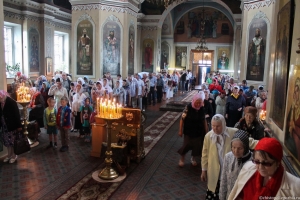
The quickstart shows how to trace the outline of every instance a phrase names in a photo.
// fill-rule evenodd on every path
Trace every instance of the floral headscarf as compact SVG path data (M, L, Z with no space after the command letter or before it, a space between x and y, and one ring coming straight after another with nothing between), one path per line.
M197 93L193 96L191 104L194 109L196 110L200 110L200 109L204 104L205 94L201 91L198 93ZM200 99L201 99L203 101L202 105L201 105L198 107L196 107L195 102Z
M4 98L11 95L8 94L10 93L5 92L7 91L1 90L0 91L0 98Z

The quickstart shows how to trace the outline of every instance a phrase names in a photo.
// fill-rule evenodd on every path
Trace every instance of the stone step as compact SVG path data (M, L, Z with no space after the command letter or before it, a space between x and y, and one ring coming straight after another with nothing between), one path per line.
M167 105L163 105L158 109L161 111L167 111L178 112L182 112L184 110L185 106L180 106L176 105L178 106Z
M171 101L165 104L168 106L179 106L184 107L190 103L191 102L183 101Z

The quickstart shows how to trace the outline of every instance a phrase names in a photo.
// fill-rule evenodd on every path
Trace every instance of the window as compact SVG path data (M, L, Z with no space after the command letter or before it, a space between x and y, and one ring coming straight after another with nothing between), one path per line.
M14 64L13 59L13 42L12 44L13 38L13 28L8 26L4 26L4 43L5 47L4 45L5 57L5 63L10 66Z
M64 35L59 34L55 34L54 39L54 68L55 72L57 70L65 71L64 66Z
M56 31L54 33L54 57L53 61L54 71L65 71L63 72L69 73L69 37L68 33Z

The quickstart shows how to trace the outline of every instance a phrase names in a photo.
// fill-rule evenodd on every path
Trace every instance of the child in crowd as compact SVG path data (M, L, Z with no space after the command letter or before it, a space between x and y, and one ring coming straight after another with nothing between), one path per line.
M50 97L47 100L48 106L44 111L43 122L44 120L44 128L47 129L47 134L49 135L49 139L50 143L48 147L52 147L56 149L57 147L57 134L56 119L57 111L54 107L56 102L54 98ZM54 142L53 144L52 136L53 135Z
M61 100L61 105L58 110L56 120L57 128L58 126L61 136L62 147L60 149L61 153L62 152L68 151L69 147L68 145L69 139L70 120L71 110L67 105L68 104L68 100L67 97L62 97Z
M90 104L90 98L88 97L84 100L84 104L80 109L80 113L82 126L82 130L81 130L84 135L85 133L85 142L90 142L91 137L90 136L91 132L90 125L90 117L93 111L93 109L91 105Z

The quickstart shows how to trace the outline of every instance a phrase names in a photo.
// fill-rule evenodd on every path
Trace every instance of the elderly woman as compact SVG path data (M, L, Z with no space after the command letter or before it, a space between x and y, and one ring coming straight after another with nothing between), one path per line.
M259 93L259 97L257 97L255 102L255 106L258 110L258 115L262 109L262 107L264 103L267 99L267 93L266 91L262 91Z
M243 167L228 198L228 199L232 200L239 199L247 199L256 200L264 198L265 199L281 199L284 197L300 197L300 192L299 187L300 183L300 179L296 177L285 171L281 163L283 155L283 150L281 144L274 138L262 138L258 143L253 154L253 162L247 162Z
M248 136L254 138L252 139L258 140L262 139L265 135L264 132L264 128L258 121L256 115L257 117L257 110L255 107L249 106L244 109L244 117L239 120L234 127L247 132Z
M227 125L230 127L234 127L235 124L242 118L243 110L246 105L246 103L245 98L238 93L239 91L239 87L234 85L232 93L230 96L228 96L226 104L226 113L225 117L227 120Z
M20 114L18 106L16 102L8 96L8 94L6 91L0 90L0 126L2 130L0 134L0 139L2 143L6 146L8 151L8 156L2 161L5 162L14 163L17 159L17 155L14 154L14 144L15 136L17 132L22 130L22 126L20 118Z
M238 130L235 134L231 142L231 152L230 152L225 155L221 178L220 183L220 189L219 196L220 200L227 200L230 192L231 191L238 176L240 171L245 163L251 159L252 155L249 149L249 138L246 132L242 130Z
M56 83L50 87L48 94L49 96L53 95L55 100L56 100L55 108L58 109L61 105L61 99L62 97L66 97L68 100L68 93L66 89L67 88L62 87L62 80L61 78L57 78L56 81Z
M185 154L190 150L192 150L191 164L194 166L198 165L195 159L196 156L200 156L202 148L204 136L208 129L205 117L204 101L205 97L204 93L201 91L194 95L191 103L187 105L183 112L182 117L180 121L179 133L178 134L181 138L184 133L184 139L183 146L177 151L181 156L179 162L179 166L182 167L184 166Z
M219 188L220 184L221 170L223 166L224 156L227 153L231 151L231 142L234 135L239 129L226 127L225 119L221 114L217 114L212 117L211 124L213 129L208 132L205 136L203 145L201 163L202 167L201 180L207 182L208 189L207 190L206 199L219 199ZM249 145L251 149L258 143L251 138L249 139Z

